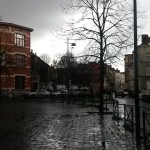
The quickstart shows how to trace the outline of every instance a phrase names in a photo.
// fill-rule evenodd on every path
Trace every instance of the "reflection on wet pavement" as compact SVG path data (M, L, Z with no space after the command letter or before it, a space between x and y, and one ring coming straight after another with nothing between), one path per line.
M112 120L112 115L108 115L100 117L96 108L84 108L76 106L78 105L56 103L44 102L35 102L17 102L1 103L0 108L0 150L63 150L100 150L104 149L104 147L108 150L122 150L128 149L132 150L136 149L134 135L125 131L122 127L118 126L116 122Z

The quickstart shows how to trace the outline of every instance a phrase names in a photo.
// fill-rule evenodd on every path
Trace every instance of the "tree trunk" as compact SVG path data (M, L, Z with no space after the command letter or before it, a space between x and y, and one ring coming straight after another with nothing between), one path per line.
M99 98L100 102L99 105L100 103L99 109L99 113L102 114L103 114L104 110L104 101L103 97L104 85L104 62L103 58L104 54L103 56L104 52L103 43L103 33L101 33L100 36L100 42L101 40L100 45L100 71L99 75L100 79L99 78L100 82L100 94Z
M99 113L102 114L103 114L104 110L104 101L103 96L104 92L103 94L104 88L104 62L102 57L100 60L100 75L99 73L100 81L100 98L99 96L100 100Z

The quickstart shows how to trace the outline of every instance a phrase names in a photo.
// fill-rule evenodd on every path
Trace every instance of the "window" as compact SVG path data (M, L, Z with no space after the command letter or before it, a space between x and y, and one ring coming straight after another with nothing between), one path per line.
M25 67L25 56L24 55L16 54L16 66L19 67Z
M147 90L150 90L150 81L146 81L146 86Z
M15 89L24 89L25 87L25 76L15 76Z
M125 63L128 63L128 57L125 57Z
M145 57L146 61L150 61L150 55L146 55Z
M15 44L20 47L25 47L25 35L16 33L15 36Z
M150 76L150 67L146 68L146 75L149 76Z

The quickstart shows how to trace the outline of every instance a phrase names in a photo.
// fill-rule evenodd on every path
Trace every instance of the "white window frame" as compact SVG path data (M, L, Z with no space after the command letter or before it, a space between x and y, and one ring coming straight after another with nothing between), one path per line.
M15 33L15 44L20 47L25 47L25 35L20 33Z
M147 67L146 70L146 76L150 76L150 67Z
M150 61L150 55L146 55L145 58L146 61Z

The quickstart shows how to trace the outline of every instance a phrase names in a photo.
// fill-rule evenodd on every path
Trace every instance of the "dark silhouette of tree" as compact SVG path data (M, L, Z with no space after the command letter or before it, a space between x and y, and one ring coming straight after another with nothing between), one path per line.
M45 63L49 64L51 59L49 55L46 53L44 53L40 55L40 57Z
M76 59L72 53L68 52L67 53L62 56L61 56L60 60L53 60L53 64L55 68L73 68L77 66L77 64L78 64Z
M9 53L11 50L11 49L15 48L14 43L13 39L12 41L13 38L11 34L11 33L8 32L4 30L1 30L0 33L0 53L4 53L3 52L6 54L5 63L4 63L5 65L2 65L1 63L1 71L4 72L2 71L7 71L7 69L6 65L10 66L8 65L14 65L15 62L14 61L12 57L10 57Z
M60 31L75 38L73 39L80 40L85 40L87 43L86 51L84 53L84 61L89 61L91 60L100 63L100 78L99 76L100 84L100 112L104 113L103 112L103 107L104 103L103 99L104 83L104 75L105 69L104 64L111 60L111 64L118 62L117 60L121 58L124 54L129 46L133 45L133 11L131 5L127 2L129 1L121 0L74 0L70 1L65 1L63 6L65 12L70 14L71 17L64 28Z
M58 67L58 60L56 60L54 59L52 63L52 67L53 65L55 69L56 68Z
M11 68L11 66L14 66L15 62L13 56L12 58L10 54L9 54L14 47L15 49L14 41L11 39L13 39L13 35L9 32L6 31L8 30L2 29L0 31L0 100L1 98L1 91L2 93L1 89L2 87L5 83L5 77L2 78L2 75L7 74L9 75L7 76L9 76L11 69L7 69L9 68L7 67ZM4 54L6 55L3 55Z

